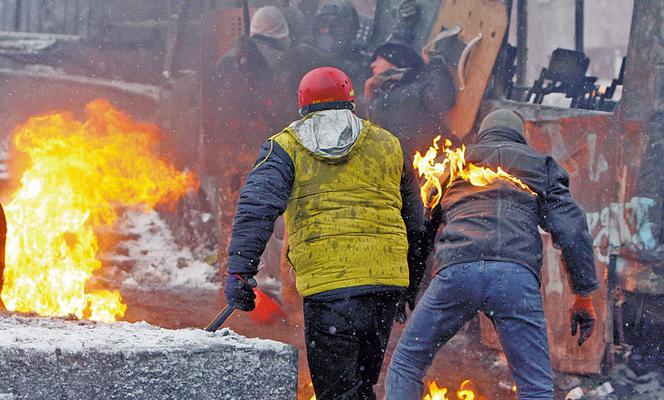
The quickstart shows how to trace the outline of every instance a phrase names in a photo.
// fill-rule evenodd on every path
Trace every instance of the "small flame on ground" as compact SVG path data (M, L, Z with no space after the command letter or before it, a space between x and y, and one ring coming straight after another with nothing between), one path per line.
M427 386L430 392L424 396L422 400L453 400L447 397L448 392L448 388L440 388L435 381L431 381ZM466 380L461 383L459 388L456 392L457 399L462 400L475 400L477 394L472 388L472 383L470 380Z
M87 121L79 121L68 113L53 113L33 117L14 131L14 143L18 151L26 153L30 164L21 176L20 185L5 208L7 223L6 267L1 295L7 309L20 312L32 312L46 316L68 316L110 322L123 317L127 307L123 303L119 292L107 290L89 280L102 265L96 257L99 247L94 228L111 225L118 217L118 206L149 210L159 203L172 203L196 185L194 175L177 170L173 165L157 157L158 131L157 126L133 121L104 100L95 100L86 106Z
M496 171L486 167L480 167L465 161L465 145L460 148L451 149L452 144L449 139L444 139L442 151L446 158L441 162L436 161L440 149L439 142L442 136L438 135L433 141L433 144L423 156L418 150L414 156L413 165L418 172L420 177L425 176L425 181L421 187L421 198L426 208L433 208L438 204L442 196L443 190L441 179L446 176L447 182L446 187L450 186L456 179L462 179L468 181L475 186L486 186L500 179L511 183L534 196L537 195L525 183L498 167Z
M435 381L431 381L427 386L429 390L429 393L424 395L423 400L453 400L447 397L448 389L444 387L445 388L440 388ZM477 395L475 391L472 388L472 381L468 380L464 380L456 391L456 395L458 400L475 400ZM312 394L310 400L316 400L316 396Z

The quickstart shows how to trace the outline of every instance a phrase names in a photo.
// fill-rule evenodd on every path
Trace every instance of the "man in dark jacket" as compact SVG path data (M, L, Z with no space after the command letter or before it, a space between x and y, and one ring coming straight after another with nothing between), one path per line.
M371 67L373 75L365 84L365 102L367 102L367 114L371 121L396 134L402 141L411 161L417 149L425 149L432 136L446 131L441 121L443 114L455 104L455 88L453 80L445 64L440 57L435 57L426 65L413 47L402 41L394 39L378 47L373 54Z
M215 128L218 134L234 151L239 152L257 148L267 136L272 133L273 126L280 126L292 120L286 107L288 93L284 93L285 82L281 79L287 64L286 55L290 42L287 22L280 10L273 6L258 8L252 18L250 28L250 37L239 37L237 45L220 59L215 70L213 100L218 112ZM295 118L296 113L290 113Z
M257 271L258 261L273 230L275 219L284 212L289 238L288 258L295 271L297 291L304 297L305 336L308 360L314 389L318 400L345 399L375 399L373 388L378 379L398 301L405 298L412 299L422 274L422 265L419 242L422 238L421 207L417 182L409 159L405 158L398 139L387 131L352 114L355 98L352 84L348 76L338 69L327 67L313 70L303 77L299 91L300 112L303 117L269 139L263 146L257 161L240 193L229 251L228 276L224 290L229 305L247 311L255 307L251 281Z
M444 192L439 204L434 210L434 227L444 224L441 240L436 245L436 257L439 270L417 306L392 358L386 385L388 400L421 400L423 387L421 380L439 348L481 310L494 322L521 399L553 399L552 371L548 348L542 298L539 290L542 260L542 244L538 226L551 234L554 243L560 247L576 297L571 312L572 336L580 328L578 344L582 344L593 332L595 316L591 293L598 288L592 245L585 216L570 194L568 174L550 157L539 155L525 142L523 121L512 111L498 110L488 115L480 126L479 143L467 148L466 161L480 167L501 168L524 182L536 195L505 180L498 180L485 186L474 186L464 179L455 179Z
M216 179L215 183L219 189L220 216L220 233L219 238L220 260L225 261L234 210L242 180L252 166L254 153L269 135L273 134L273 126L283 126L297 117L297 113L287 106L292 100L292 93L286 90L286 74L289 61L286 55L290 40L290 29L281 11L274 5L258 8L252 17L250 27L250 37L239 37L237 45L221 58L216 66L211 101L217 112L213 128L212 142L205 144L214 150L214 156L206 157L205 171Z
M371 61L372 77L366 81L364 101L369 119L399 136L403 143L411 160L417 149L421 150L427 147L431 137L443 133L450 138L454 139L442 123L442 118L449 109L454 106L456 98L455 84L446 64L440 54L430 58L425 62L413 46L419 11L414 0L404 0L397 8L397 23L387 42L381 45L374 51Z

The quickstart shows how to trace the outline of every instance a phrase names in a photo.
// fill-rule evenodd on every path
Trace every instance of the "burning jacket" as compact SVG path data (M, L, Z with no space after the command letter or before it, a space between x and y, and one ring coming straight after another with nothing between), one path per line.
M457 179L445 191L439 205L433 210L432 227L444 224L442 235L436 246L436 255L439 270L457 263L486 260L507 261L520 264L528 268L540 279L542 260L542 242L538 226L551 234L553 241L561 250L574 292L585 295L598 288L592 244L585 216L570 194L568 174L553 158L536 153L518 132L506 130L491 130L482 133L478 144L466 148L466 162L494 169L500 167L521 180L535 192L536 196L508 182L500 180L484 187L474 186L466 180Z
M411 280L418 282L422 272L417 241L421 238L422 214L417 185L410 163L404 159L399 140L388 132L357 117L348 110L329 110L310 114L271 138L264 144L257 162L241 192L238 204L229 251L228 272L255 274L260 256L271 233L275 219L285 211L289 240L289 258L296 272L296 285L301 295L308 296L348 288L408 287ZM409 279L411 273L418 278Z

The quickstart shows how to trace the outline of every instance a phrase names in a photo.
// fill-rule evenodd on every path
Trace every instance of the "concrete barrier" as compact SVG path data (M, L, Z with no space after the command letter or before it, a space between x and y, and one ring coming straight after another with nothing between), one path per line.
M213 334L197 329L168 330L141 323L118 322L111 324L43 318L9 317L0 316L0 394L17 399L97 399L223 399L227 400L260 399L297 400L297 350L292 346L269 340L247 339L228 330L222 330Z

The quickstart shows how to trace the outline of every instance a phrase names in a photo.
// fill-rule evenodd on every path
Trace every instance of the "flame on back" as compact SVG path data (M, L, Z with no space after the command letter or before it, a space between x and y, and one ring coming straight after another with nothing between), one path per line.
M537 195L524 182L508 173L499 167L495 171L489 168L477 166L465 161L465 145L460 148L451 148L452 143L449 139L445 139L442 151L445 157L440 163L436 161L440 149L439 142L442 136L438 135L433 141L433 144L423 156L418 150L414 156L413 165L420 177L424 177L425 181L421 186L421 198L426 208L433 208L439 203L443 192L443 183L441 179L447 174L449 178L445 186L449 187L456 179L463 179L475 186L486 186L500 179L511 183L534 196Z

